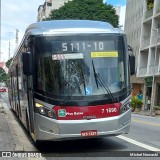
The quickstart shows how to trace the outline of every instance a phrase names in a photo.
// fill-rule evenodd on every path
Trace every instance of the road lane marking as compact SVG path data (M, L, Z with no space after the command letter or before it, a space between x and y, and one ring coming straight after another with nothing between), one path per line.
M147 124L155 126L160 126L160 124L153 123L141 121L136 119L132 119L131 121L140 123Z
M115 137L117 137L128 142L138 146L146 149L151 151L160 152L160 149L147 145L132 139L121 135L117 136Z

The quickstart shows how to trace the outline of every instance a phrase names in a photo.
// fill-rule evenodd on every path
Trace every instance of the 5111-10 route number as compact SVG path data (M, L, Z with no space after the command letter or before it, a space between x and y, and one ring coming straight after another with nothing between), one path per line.
M63 52L70 51L76 51L74 50L79 51L84 51L90 49L88 48L93 48L91 49L96 51L97 50L103 51L104 49L104 45L105 45L103 41L101 42L96 42L98 41L93 42L93 41L89 43L85 42L78 42L68 43L70 42L66 43L62 43L62 50Z
M102 114L106 112L107 113L116 113L117 112L117 108L107 108L105 109L101 109L102 113Z

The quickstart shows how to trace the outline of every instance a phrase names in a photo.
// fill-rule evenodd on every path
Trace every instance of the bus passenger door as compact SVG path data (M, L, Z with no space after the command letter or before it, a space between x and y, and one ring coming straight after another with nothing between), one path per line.
M33 95L33 84L32 86L33 82L32 84L33 80L32 82L32 76L28 76L27 79L27 86L28 90L27 88L28 102L28 107L29 117L28 117L30 125L30 132L33 133L34 133L34 110Z
M18 117L21 118L21 113L20 100L20 90L19 79L20 75L19 72L20 74L18 66L20 64L17 64L16 67L16 92L17 90L16 100L17 114Z
M10 85L11 83L10 88L10 89L9 93L11 97L10 98L10 104L12 109L14 110L14 108L13 104L14 106L13 101L14 97L13 90L13 72L11 72L11 78Z
M33 96L32 89L31 83L32 84L31 76L29 76L23 75L23 83L21 103L22 111L22 118L23 116L22 120L24 124L25 124L27 128L30 132L31 133L33 133L34 129L34 122L33 120L34 116L33 118L34 113L33 102L32 104L33 100Z
M25 91L27 99L27 107L25 111L26 111L26 123L27 127L29 130L32 136L34 132L34 112L33 95L33 82L32 78L33 78L31 71L30 71L32 67L31 60L31 53L29 52L23 52L22 54L23 70L24 78L26 79L22 80L25 82L23 82L25 87Z

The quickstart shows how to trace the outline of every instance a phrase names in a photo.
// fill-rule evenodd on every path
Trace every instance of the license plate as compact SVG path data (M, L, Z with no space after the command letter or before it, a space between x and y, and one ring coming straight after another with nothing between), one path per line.
M81 136L97 136L97 130L87 130L85 131L81 131Z

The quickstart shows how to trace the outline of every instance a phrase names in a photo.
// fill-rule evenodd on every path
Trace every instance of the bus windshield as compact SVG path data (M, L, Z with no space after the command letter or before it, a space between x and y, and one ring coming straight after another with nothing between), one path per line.
M59 97L64 97L70 94L74 97L95 96L107 94L109 98L109 93L98 83L94 73L96 73L109 89L112 94L120 91L125 88L129 85L128 63L126 49L126 45L125 36L121 35L111 34L82 34L80 35L54 36L49 36L35 37L35 43L36 73L36 91Z

